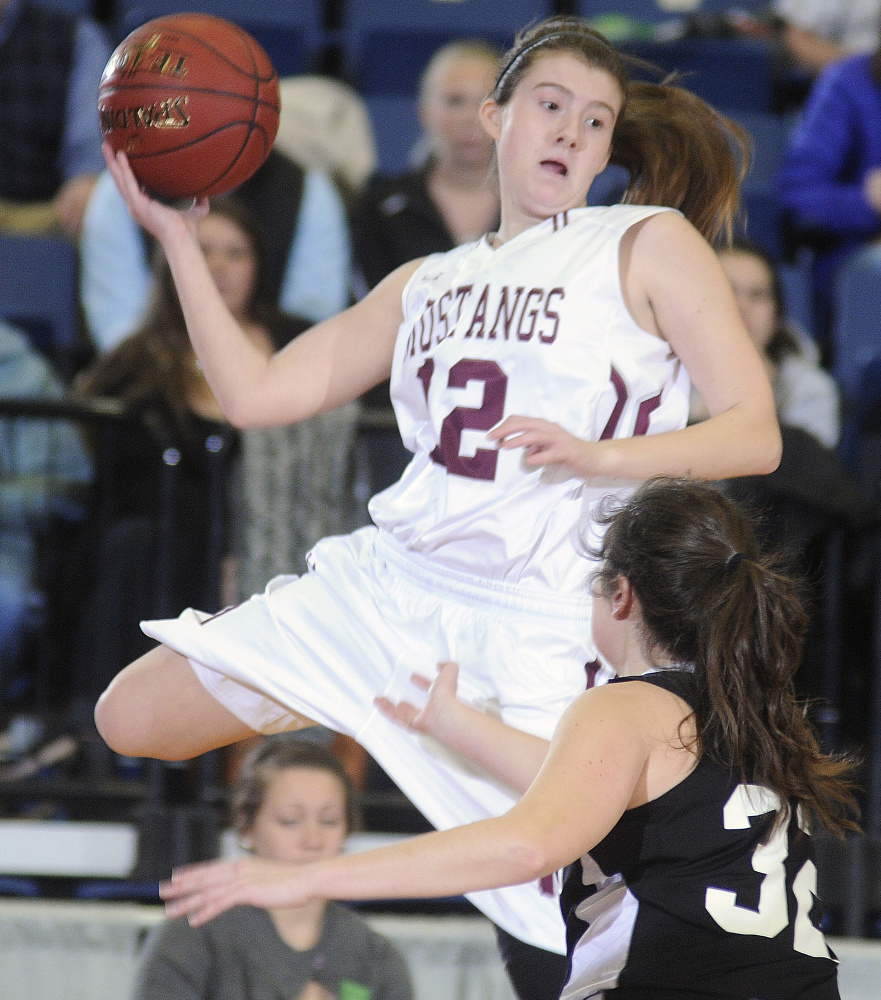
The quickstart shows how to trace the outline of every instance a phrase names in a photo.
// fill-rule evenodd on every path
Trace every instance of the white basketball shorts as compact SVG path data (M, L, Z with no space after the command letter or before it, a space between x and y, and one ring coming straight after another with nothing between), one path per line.
M266 734L296 727L299 715L356 738L435 827L444 829L504 813L516 800L516 794L473 765L424 736L400 729L378 713L372 702L377 695L418 704L425 696L410 682L413 672L433 677L438 663L452 659L460 664L459 696L499 715L510 725L550 739L560 714L586 686L585 664L595 658L590 632L590 596L542 595L503 583L484 581L432 566L425 558L408 553L386 534L370 526L351 535L323 539L310 554L311 572L302 577L276 577L260 595L211 617L189 609L176 619L142 623L147 634L187 656L205 688L248 726ZM488 917L517 938L550 951L565 953L563 925L555 896L547 885L532 884L476 893L469 897Z

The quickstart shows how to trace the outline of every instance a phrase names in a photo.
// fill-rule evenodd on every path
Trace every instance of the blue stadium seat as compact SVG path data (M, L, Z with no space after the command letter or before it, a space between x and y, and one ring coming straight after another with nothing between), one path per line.
M742 109L734 109L727 114L748 132L752 141L752 152L749 169L746 179L747 184L762 184L775 183L784 150L787 144L792 123L782 116L765 111L754 111Z
M620 49L667 72L677 72L682 75L681 84L721 111L769 112L773 105L774 49L770 43L744 38L685 38L672 41L633 40L621 43ZM657 80L657 76L637 70L632 75Z
M402 173L414 167L414 153L422 134L418 118L417 101L415 94L366 94L364 100L370 119L376 144L377 160L376 169L380 172L390 174Z
M104 879L85 881L76 886L73 893L74 897L79 900L136 901L147 903L160 903L159 881L141 881L125 879Z
M35 880L18 876L6 875L0 875L0 896L11 896L27 898L35 898L42 895L40 887Z
M863 382L864 373L870 363L881 355L881 250L871 247L858 253L842 266L836 283L833 328L834 373L847 396L853 400L859 395Z
M782 229L783 214L776 185L771 184L744 184L741 191L742 220L737 227L738 232L759 245L777 261L781 261L784 256Z
M766 111L735 109L728 111L729 116L749 133L752 146L748 171L743 183L741 197L744 219L739 228L742 233L761 246L778 261L783 259L784 251L782 227L783 211L780 203L776 177L788 134L789 124L784 118Z
M72 14L79 15L93 15L93 5L91 0L40 0L46 6L53 7Z
M378 170L388 173L397 173L413 167L414 148L421 135L416 106L419 79L431 56L443 45L456 38L477 37L486 39L504 49L510 46L517 31L529 23L553 13L552 0L513 0L501 7L492 0L462 0L452 3L441 0L410 0L405 4L390 4L374 0L348 0L341 35L347 73L362 94L371 118L377 147Z
M817 319L814 303L811 267L809 263L796 262L794 263L784 262L778 264L778 270L783 288L784 305L786 315L815 340L817 336Z
M52 360L62 375L71 376L81 349L78 321L77 265L75 247L65 238L50 236L1 234L0 239L0 316L26 331L36 347Z
M410 0L402 4L393 4L380 0L348 0L342 32L345 62L350 75L364 94L412 94L416 92L419 77L430 56L442 45L455 38L476 37L486 38L504 47L508 47L519 29L554 12L552 0L510 0L502 5L493 0L462 0L452 3L447 0Z
M324 5L322 0L299 0L295 3L278 3L274 0L251 0L246 4L233 0L201 0L191 4L183 0L121 0L117 5L117 34L120 39L140 25L153 18L171 13L197 11L232 20L249 32L263 47L272 60L279 76L288 76L310 71L327 39L324 27Z

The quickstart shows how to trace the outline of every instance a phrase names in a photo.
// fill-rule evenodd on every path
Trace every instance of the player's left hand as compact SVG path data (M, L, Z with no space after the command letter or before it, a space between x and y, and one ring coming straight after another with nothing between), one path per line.
M313 897L308 888L308 866L295 866L254 857L233 860L215 861L188 866L175 870L170 881L160 884L160 896L165 902L168 917L186 917L192 926L199 926L235 906L248 905L270 909L296 907L307 904Z
M408 730L425 733L443 741L448 740L448 733L458 727L458 717L464 705L457 699L458 667L456 663L448 661L439 664L434 681L418 673L412 674L410 679L413 686L428 695L422 709L407 701L393 702L383 696L377 696L373 701L379 711L397 725Z
M552 464L562 466L579 475L587 476L593 473L588 464L591 444L565 431L560 425L543 419L520 416L510 416L487 434L488 439L498 442L500 449L524 448L523 463L528 467L536 468Z

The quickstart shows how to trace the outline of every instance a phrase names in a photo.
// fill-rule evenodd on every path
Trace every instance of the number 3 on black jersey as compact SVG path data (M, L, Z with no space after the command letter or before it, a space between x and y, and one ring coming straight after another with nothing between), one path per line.
M752 856L752 869L761 876L758 909L737 905L737 893L712 886L706 890L705 905L709 914L720 927L730 933L774 937L786 928L790 922L787 894L785 861L788 856L788 833L786 826L778 826L767 842L758 845ZM812 924L809 915L816 897L817 877L816 867L811 860L806 860L795 876L792 886L796 902L796 912L793 928L795 950L810 956L827 958L832 957L821 932ZM722 810L724 829L749 829L750 817L778 811L780 805L779 797L767 788L755 785L741 784L735 788ZM799 812L799 827L806 832Z

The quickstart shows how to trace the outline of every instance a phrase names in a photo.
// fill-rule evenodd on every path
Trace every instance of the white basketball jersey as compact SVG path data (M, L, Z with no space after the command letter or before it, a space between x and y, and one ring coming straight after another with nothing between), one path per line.
M632 483L585 481L556 466L532 471L521 465L521 449L499 450L484 435L507 416L520 415L551 420L580 438L593 441L664 432L685 426L690 385L682 366L667 343L637 326L623 301L619 270L619 244L629 227L664 208L620 205L577 209L543 221L494 250L486 239L426 259L403 291L404 320L397 339L392 374L392 397L403 440L416 454L399 482L373 499L369 508L376 523L409 549L431 558L432 564L494 580L563 593L583 592L586 565L577 555L579 521L597 499Z

